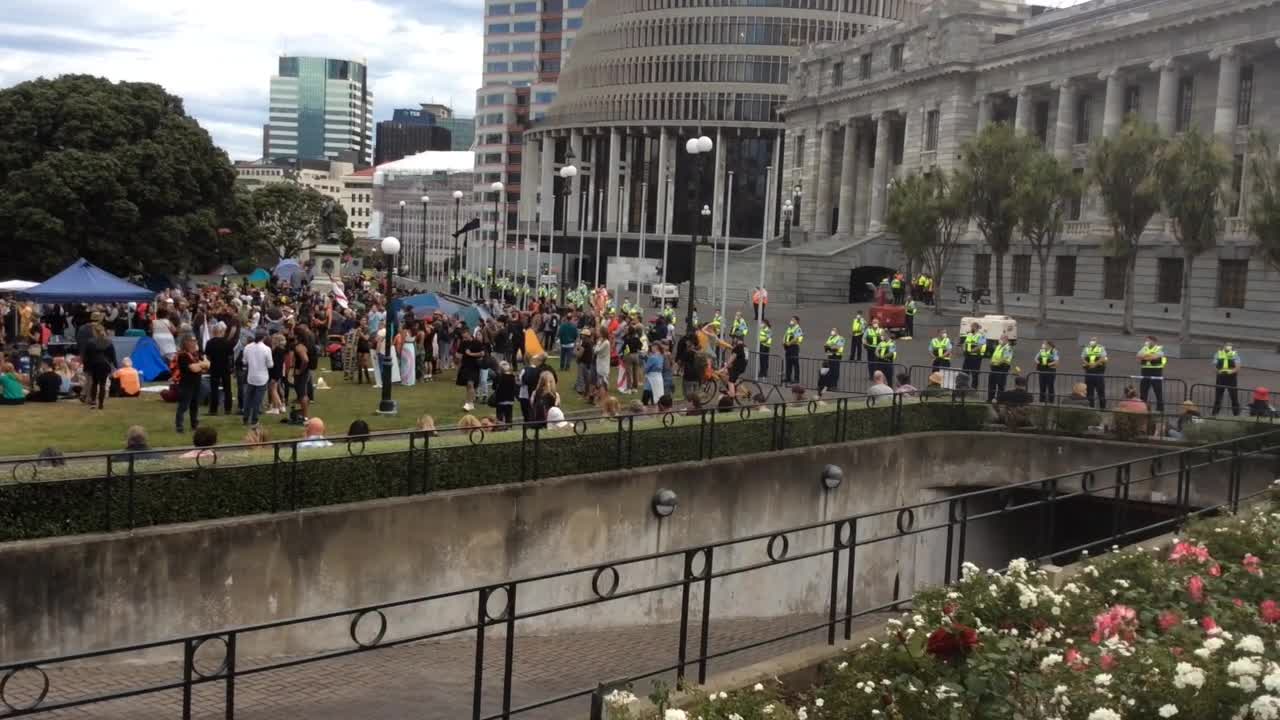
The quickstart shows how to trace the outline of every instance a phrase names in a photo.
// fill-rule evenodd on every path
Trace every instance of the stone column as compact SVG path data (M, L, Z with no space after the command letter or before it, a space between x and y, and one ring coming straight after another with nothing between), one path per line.
M538 189L534 162L540 160L541 142L535 139L526 137L521 159L521 191L519 205L519 217L525 221L527 227L535 221L536 198Z
M805 140L801 160L804 164L799 184L802 189L800 204L799 223L801 228L806 232L813 232L816 215L816 204L817 172L820 150L820 128L816 127L804 135Z
M993 114L993 106L989 94L982 94L975 99L978 109L978 124L977 128L980 133L985 127L991 123Z
M611 128L609 138L609 155L607 173L605 177L606 201L604 212L607 218L606 232L616 232L619 226L619 189L622 139L618 128Z
M570 181L571 194L568 201L566 219L568 223L567 228L572 231L578 229L582 210L581 184L583 176L582 167L583 150L582 145L583 138L581 129L575 129L571 131L569 142L569 148L574 157L573 164L578 167L579 173Z
M1106 82L1103 127L1103 138L1113 138L1117 135L1124 120L1124 77L1117 68L1113 68L1099 72L1098 79Z
M598 137L592 136L585 141L592 145L592 159L588 181L584 226L588 230L595 231L600 211L598 194L600 185L598 181L603 165L600 160Z
M1058 106L1053 149L1054 155L1058 160L1069 163L1075 138L1076 129L1075 124L1075 114L1076 96L1075 87L1070 80L1063 80L1053 83L1053 87L1058 90Z
M890 120L888 114L883 112L872 115L872 120L876 125L873 178L872 179L869 233L882 230L886 205L886 195L890 158Z
M555 208L554 160L556 143L554 138L548 136L543 139L541 154L541 162L539 186L540 192L539 204L542 221L550 228L554 228Z
M854 236L853 220L854 216L855 182L856 182L855 169L858 135L855 121L851 118L845 121L844 140L844 149L841 167L838 208L838 223L837 234L848 236Z
M817 181L812 193L816 213L813 230L818 239L831 235L830 221L831 217L830 197L831 172L833 149L833 129L825 124L819 129L819 152L817 176Z
M722 128L717 130L715 140L714 181L713 185L714 191L712 207L712 237L723 237L724 231L724 200L725 184L727 180L726 174L727 152L724 144L725 140Z
M766 223L764 237L765 241L775 236L777 225L777 215L779 211L778 194L778 188L785 185L782 175L782 147L784 140L784 131L776 131L772 156L772 172L766 190L766 209L765 213Z
M655 231L660 234L665 231L668 216L667 189L667 183L666 179L669 167L668 160L670 146L669 133L666 128L659 128L659 139L658 162L656 180L658 191L656 195L656 212Z
M1031 97L1028 89L1025 86L1009 91L1009 96L1016 99L1015 127L1015 131L1021 134L1025 134L1029 131L1031 111Z
M1233 146L1235 131L1238 120L1238 110L1240 71L1241 66L1239 52L1233 47L1215 49L1210 54L1210 59L1217 59L1219 63L1219 70L1213 130L1215 137L1229 148Z
M1172 59L1163 59L1152 63L1149 69L1159 73L1159 82L1156 112L1156 123L1161 135L1172 135L1176 127L1178 68Z

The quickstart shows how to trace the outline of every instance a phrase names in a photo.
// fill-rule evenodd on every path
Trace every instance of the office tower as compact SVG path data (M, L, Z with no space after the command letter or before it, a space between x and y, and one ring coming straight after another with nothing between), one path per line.
M373 161L373 94L368 82L366 64L352 60L311 57L281 56L278 62L278 73L271 78L267 161L290 159L297 161L335 159L341 155L354 156L358 163L367 164Z

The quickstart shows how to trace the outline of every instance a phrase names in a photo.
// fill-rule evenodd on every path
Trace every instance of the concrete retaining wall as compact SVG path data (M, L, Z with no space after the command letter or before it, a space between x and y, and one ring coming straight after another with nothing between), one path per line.
M12 659L85 651L448 591L733 538L932 499L956 488L1021 481L1153 454L1158 447L995 433L930 433L717 460L322 508L289 514L206 522L103 535L11 543L0 547L0 657ZM824 612L829 591L830 559L818 557L715 580L711 606L714 617L761 617ZM904 590L940 581L942 532L860 547L857 558L857 605L889 601L894 575L902 572ZM668 622L679 618L679 588L519 622L519 633ZM297 628L248 634L238 640L244 656L291 654L349 646L350 616ZM477 596L473 593L452 599L410 604L388 613L388 639L475 622ZM580 573L521 585L516 606L522 612L592 598L592 573ZM621 592L680 578L684 559L677 557L618 566ZM716 571L766 561L765 541L715 549ZM790 556L833 546L830 532L814 530L789 536ZM680 495L679 509L661 522L649 510L652 495L665 486ZM820 470L830 462L844 467L845 484L831 493L820 488ZM893 534L895 517L860 523L859 539ZM1027 551L1020 547L983 548L975 533L970 552L997 560ZM1270 482L1271 464L1247 472L1248 487ZM501 614L501 590L491 601L491 614ZM697 588L691 607L702 607Z

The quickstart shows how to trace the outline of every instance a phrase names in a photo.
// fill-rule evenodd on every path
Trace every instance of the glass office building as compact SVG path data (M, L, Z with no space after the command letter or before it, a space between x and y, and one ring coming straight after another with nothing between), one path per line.
M278 73L271 78L266 160L320 160L349 159L357 164L370 164L373 159L373 95L369 86L366 64L352 60L309 57L281 56L278 63Z

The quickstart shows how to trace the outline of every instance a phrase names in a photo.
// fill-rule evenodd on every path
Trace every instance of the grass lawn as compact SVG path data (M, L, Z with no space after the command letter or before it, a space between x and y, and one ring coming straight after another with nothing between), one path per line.
M0 407L0 456L34 454L49 446L64 452L122 449L126 428L140 424L148 430L151 447L190 446L190 430L182 436L174 432L176 404L164 402L158 394L144 393L140 398L108 398L104 411L91 411L79 401L62 401L54 404L32 403L14 407ZM420 382L413 387L394 386L393 397L399 404L399 415L388 417L375 414L381 391L370 386L345 383L341 372L320 372L331 390L318 390L310 413L324 419L329 434L342 435L353 420L363 418L374 432L412 428L421 414L432 414L438 426L453 425L463 414L464 389L454 385L455 371L449 370L429 383ZM201 409L200 422L218 428L220 443L240 442L245 432L238 415L207 417L207 405ZM587 403L572 390L577 368L559 373L562 405L567 413L588 408ZM274 440L301 437L304 428L280 423L281 416L269 415L261 418ZM478 403L475 416L493 416L493 409Z

